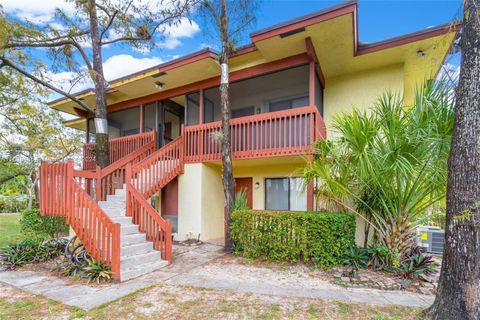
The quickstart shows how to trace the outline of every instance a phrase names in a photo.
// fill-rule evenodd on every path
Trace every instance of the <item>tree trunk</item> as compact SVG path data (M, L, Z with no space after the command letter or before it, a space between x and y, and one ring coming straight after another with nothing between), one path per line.
M38 178L36 173L34 173L32 177L34 182L33 183L34 194L35 204L38 209L39 207L39 200L40 202L39 191Z
M434 303L427 312L432 319L480 319L480 171L480 39L480 0L465 0L463 30L461 41L462 56L459 82L456 95L455 123L448 166L449 172L447 192L446 231L443 261L437 295Z
M97 165L103 168L109 165L108 125L107 118L106 84L104 77L102 59L101 42L98 24L98 20L96 8L96 0L88 0L88 8L90 23L90 28L92 43L93 67L93 73L92 78L94 82L96 98L95 119L95 127L96 131L95 138L95 146L96 161Z
M226 5L226 0L222 0L221 26L222 50L220 58L221 72L220 99L222 114L222 181L224 190L225 204L225 219L224 223L225 227L225 251L232 251L232 245L230 237L230 229L231 215L234 205L234 183L232 163L232 158L230 132L229 121L230 123L231 113L229 103L229 91L228 58L230 51L228 32L228 21Z

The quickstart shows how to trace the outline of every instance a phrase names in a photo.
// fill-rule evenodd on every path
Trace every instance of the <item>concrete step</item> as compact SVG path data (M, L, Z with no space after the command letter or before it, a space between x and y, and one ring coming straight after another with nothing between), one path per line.
M136 234L140 232L139 231L138 225L132 223L130 224L121 224L121 236L132 234Z
M115 195L107 195L106 203L107 202L123 203L126 202L126 197L125 199L126 194L117 194L117 190L115 193Z
M109 210L107 209L116 210L124 210L126 209L126 205L124 204L120 204L108 202L104 202L104 203L99 202L99 207L103 209L104 210Z
M161 255L160 251L153 251L152 249L152 251L140 254L139 254L128 256L121 257L120 266L126 270L126 269L130 269L140 265L145 264L156 262L157 260L161 259Z
M108 208L102 208L103 211L110 217L118 217L125 216L126 214L126 209L116 208L110 208L106 207Z
M141 233L137 233L135 234L131 234L125 235L120 237L120 243L121 247L126 246L133 244L139 243L146 242L146 238L145 234Z
M115 196L117 196L125 198L126 196L126 190L124 186L124 189L116 189L115 192Z
M123 269L121 266L121 281L124 281L138 277L149 273L164 267L168 265L168 262L159 258L157 261L146 264L138 265L130 269Z
M151 242L142 242L144 243L140 243L129 245L121 246L121 257L124 257L134 255L147 253L153 251L153 243Z
M110 217L114 223L120 223L122 225L127 224L133 224L132 222L132 218L127 216L122 216L118 215L120 216L110 216Z

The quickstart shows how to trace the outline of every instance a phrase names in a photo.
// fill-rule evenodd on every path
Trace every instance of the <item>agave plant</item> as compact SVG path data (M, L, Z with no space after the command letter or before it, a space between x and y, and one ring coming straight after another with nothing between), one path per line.
M333 128L338 132L338 139L328 142L322 141L318 143L317 154L304 170L304 176L308 181L317 180L317 196L327 197L333 201L355 212L367 222L375 231L378 237L390 250L403 254L414 244L414 234L412 230L416 225L419 216L429 207L445 197L447 176L447 162L454 117L452 99L447 87L442 84L427 83L422 90L418 90L412 106L406 107L404 101L396 94L386 93L380 98L370 112L362 111L354 107L350 114L343 114L334 118Z

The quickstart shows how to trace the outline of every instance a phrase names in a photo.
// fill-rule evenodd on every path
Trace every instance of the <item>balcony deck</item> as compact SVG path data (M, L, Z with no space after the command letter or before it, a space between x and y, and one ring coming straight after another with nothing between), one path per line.
M326 129L321 115L315 105L237 118L230 120L232 156L234 160L309 154L313 151L312 146L315 141L326 138ZM184 162L191 163L217 161L221 160L221 122L212 122L204 124L187 126L182 127L183 152ZM150 143L155 135L154 131L110 140L110 155L126 155L132 147ZM94 143L84 144L84 170L94 169Z

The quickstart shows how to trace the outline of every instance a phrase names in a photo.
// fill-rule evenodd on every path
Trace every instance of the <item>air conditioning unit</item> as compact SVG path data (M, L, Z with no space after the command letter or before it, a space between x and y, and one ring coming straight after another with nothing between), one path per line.
M437 227L429 226L420 226L422 227L417 227L416 231L417 235L417 245L421 247L425 248L426 252L438 254L443 254L443 248L445 235L445 231Z

